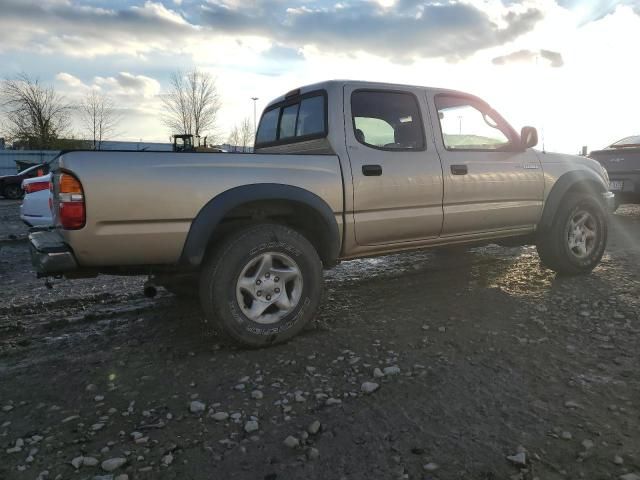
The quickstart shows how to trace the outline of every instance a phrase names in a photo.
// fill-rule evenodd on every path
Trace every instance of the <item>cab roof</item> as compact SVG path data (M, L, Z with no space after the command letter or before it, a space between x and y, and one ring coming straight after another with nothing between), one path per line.
M419 89L424 91L433 95L444 93L472 98L485 103L485 101L474 95L464 92L448 89L405 84L400 84L379 82L337 79L333 80L324 81L299 87L278 97L267 104L266 109L275 104L282 102L291 96L304 94L312 91L325 89L330 95L334 90L339 90L348 85L360 88L383 89L396 89L400 90L405 89Z

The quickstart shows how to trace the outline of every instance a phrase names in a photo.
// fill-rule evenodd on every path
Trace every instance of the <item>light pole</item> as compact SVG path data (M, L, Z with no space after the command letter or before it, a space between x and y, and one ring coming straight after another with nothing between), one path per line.
M252 102L253 100L254 118L254 143L257 132L256 117L256 103L259 98L257 97L251 97Z

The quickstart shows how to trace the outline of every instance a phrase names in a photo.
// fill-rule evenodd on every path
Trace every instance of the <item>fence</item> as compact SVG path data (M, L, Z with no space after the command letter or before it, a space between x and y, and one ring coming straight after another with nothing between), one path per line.
M35 165L52 160L59 152L58 151L42 150L0 150L0 175L10 175L18 172L18 164L15 162L22 162Z

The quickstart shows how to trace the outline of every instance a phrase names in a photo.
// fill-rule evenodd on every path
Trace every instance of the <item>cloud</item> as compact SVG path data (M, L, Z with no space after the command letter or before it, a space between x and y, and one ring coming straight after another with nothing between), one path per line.
M581 0L557 0L558 5L564 8L577 12L581 26L591 22L599 20L615 11L617 7L627 5L632 7L636 14L640 15L640 5L637 0L592 0L588 2Z
M161 114L162 108L159 96L160 84L153 78L143 75L137 75L127 72L120 72L115 75L106 77L96 76L85 82L76 76L67 72L60 72L55 76L57 89L71 104L77 106L73 110L72 117L73 127L79 135L84 134L84 127L77 107L82 102L86 94L93 90L106 95L113 100L117 113L121 116L118 126L118 132L117 136L121 139L144 139L166 140L164 127L160 125L158 119Z
M498 3L497 14L489 14L465 0L438 1L434 0L359 1L351 0L335 3L325 1L291 0L287 5L281 0L205 0L190 2L185 14L159 2L148 0L139 6L111 7L114 3L102 2L108 7L100 7L87 0L3 0L0 22L0 51L31 51L79 57L94 57L102 55L124 54L144 57L152 52L188 51L219 41L221 37L258 37L274 45L272 54L277 55L311 46L325 53L347 53L362 52L404 63L420 58L441 57L456 60L469 56L477 51L507 43L530 31L543 17L542 10Z
M418 57L447 57L454 60L464 58L479 50L504 44L531 30L543 17L542 11L534 8L525 10L521 8L503 9L499 26L484 12L472 5L460 2L428 3L411 0L402 0L390 7L385 7L373 2L341 3L328 7L313 7L309 2L287 8L278 8L279 2L267 0L256 0L250 4L237 5L214 0L210 0L203 8L201 23L217 31L235 35L251 35L269 38L289 47L298 47L313 45L321 51L333 53L364 52L404 63Z
M88 88L80 79L73 75L65 72L60 72L54 77L59 81L63 83L67 86L73 88L79 88L81 89Z
M178 13L159 3L147 1L140 6L133 6L117 10L97 7L67 0L43 0L39 1L19 0L3 0L2 10L0 16L0 52L11 50L23 50L47 53L52 52L61 52L65 55L87 57L116 53L140 55L153 50L170 49L175 45L175 39L187 39L199 34L198 27L189 23Z
M127 103L140 101L156 97L160 91L160 85L158 81L150 77L143 75L135 75L128 72L120 72L113 76L106 77L98 76L94 77L90 83L86 83L77 77L67 72L60 72L54 77L66 87L70 88L71 95L83 94L92 89L99 90L112 96L117 97L127 97Z
M294 61L303 60L304 56L298 49L286 47L280 45L274 44L267 50L261 55L266 58L271 60L282 61Z
M142 75L136 75L126 72L121 72L116 75L108 77L95 77L94 84L101 88L107 88L112 90L115 95L128 95L141 96L147 98L157 95L160 91L160 86L159 82L152 78Z
M551 67L558 68L564 66L564 61L561 53L543 49L539 50L525 50L521 50L505 55L493 58L492 62L497 65L503 65L517 63L535 63L537 58L540 58L548 61Z

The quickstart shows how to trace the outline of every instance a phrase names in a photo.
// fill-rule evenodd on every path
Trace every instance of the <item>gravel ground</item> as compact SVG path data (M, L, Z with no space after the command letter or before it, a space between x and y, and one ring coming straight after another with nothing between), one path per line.
M182 302L163 292L152 301L142 295L143 278L100 277L92 280L58 281L50 291L32 273L15 202L0 201L0 478L5 479L308 479L607 479L640 480L640 241L640 206L623 206L614 217L608 250L600 266L589 276L564 279L541 267L534 248L483 247L453 256L430 253L417 253L346 262L326 273L328 301L316 325L289 343L264 350L239 350L223 344L205 327L198 306Z

